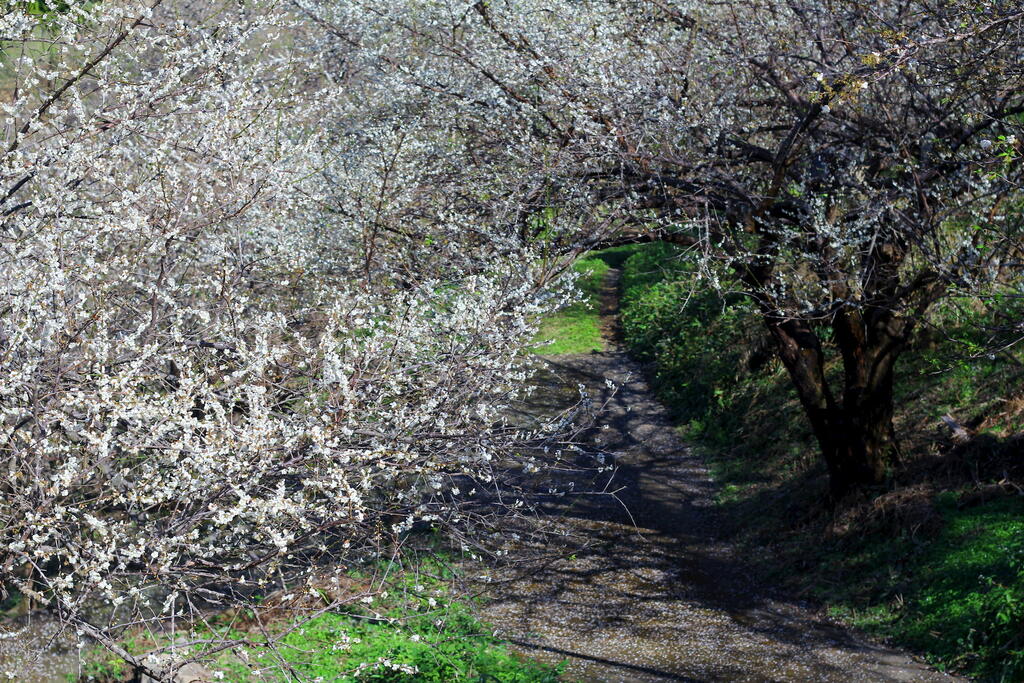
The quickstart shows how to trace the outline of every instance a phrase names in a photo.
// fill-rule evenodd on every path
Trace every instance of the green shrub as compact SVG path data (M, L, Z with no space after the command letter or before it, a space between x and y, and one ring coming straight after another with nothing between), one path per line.
M626 260L635 253L646 246L642 244L630 244L620 246L607 248L591 252L587 256L586 258L599 259L612 268L622 268Z

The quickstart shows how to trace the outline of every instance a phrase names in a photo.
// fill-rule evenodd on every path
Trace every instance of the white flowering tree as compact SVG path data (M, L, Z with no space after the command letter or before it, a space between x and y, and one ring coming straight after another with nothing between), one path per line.
M892 428L893 367L921 315L941 296L1019 283L1022 11L1013 3L731 2L713 4L651 0L231 1L107 0L99 3L13 2L0 11L0 98L5 134L0 170L0 388L2 582L112 648L124 628L193 623L215 608L245 603L271 581L297 587L325 563L366 556L418 521L463 528L494 510L496 496L464 501L500 485L501 461L534 437L503 425L502 411L527 377L521 354L536 316L560 302L558 279L573 255L595 245L635 239L664 239L692 246L712 276L730 271L760 310L816 433L837 494L884 477L896 444ZM825 376L831 347L844 369L839 383Z
M976 294L993 285L1019 293L1020 173L1022 11L1017 3L801 2L564 1L302 2L303 11L328 29L329 43L343 62L375 74L370 83L397 94L400 111L425 116L445 130L464 167L451 185L475 188L465 202L520 235L566 253L616 241L662 239L692 246L712 275L730 273L759 309L816 434L837 497L860 485L881 482L895 462L898 446L892 425L894 366L920 319L939 298L952 294ZM837 382L826 375L831 348L843 370Z
M116 637L127 628L184 628L225 607L247 603L273 586L300 586L320 571L373 555L418 521L462 530L497 510L493 494L474 509L464 501L498 486L494 465L534 436L504 426L500 415L528 377L520 352L538 315L559 300L537 294L563 267L540 259L518 235L491 234L456 197L444 206L421 185L445 174L447 142L428 126L397 127L377 110L402 104L376 99L374 78L345 73L344 57L322 52L324 26L282 2L123 1L82 4L12 3L0 17L4 151L0 163L0 529L0 577L4 591L15 590L155 676L169 673L119 648Z

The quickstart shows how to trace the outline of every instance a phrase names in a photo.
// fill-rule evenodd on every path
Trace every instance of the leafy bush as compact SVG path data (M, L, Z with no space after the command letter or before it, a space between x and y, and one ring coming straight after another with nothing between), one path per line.
M643 244L628 244L615 247L611 247L591 252L587 256L588 259L598 259L602 261L611 268L617 268L621 269L627 259L639 250L647 246Z

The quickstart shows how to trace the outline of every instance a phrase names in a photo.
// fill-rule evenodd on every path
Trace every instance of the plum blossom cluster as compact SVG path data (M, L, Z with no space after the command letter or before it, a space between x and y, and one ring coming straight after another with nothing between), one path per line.
M936 3L769 2L456 0L425 3L301 0L301 11L327 31L320 55L365 83L378 118L402 132L411 117L436 133L453 165L427 183L448 204L561 253L631 241L668 240L699 256L709 282L743 292L761 317L816 432L836 496L860 484L879 483L894 462L893 367L921 318L943 297L992 292L1020 298L1021 82L1020 54L1024 45L1024 10L1014 2ZM828 338L838 340L844 380L832 387L826 372Z
M595 246L642 240L668 240L698 254L711 281L743 291L761 316L818 436L836 494L884 476L893 447L893 367L919 319L939 297L990 288L1019 295L1023 11L1016 4L824 1L699 3L686 0L241 0L118 0L98 3L14 3L0 18L0 111L4 150L0 163L0 508L2 581L108 645L126 624L192 622L213 607L245 602L271 580L301 586L322 560L369 555L420 523L479 531L502 500L514 511L528 507L519 496L501 495L508 459L547 437L506 425L507 408L528 375L522 353L538 316L568 299L566 268L576 254ZM826 375L826 328L844 367L842 387Z
M495 464L541 436L505 426L503 412L529 375L521 350L531 337L537 317L562 299L539 294L563 269L516 235L487 230L490 223L457 202L423 209L429 181L446 173L449 142L433 127L395 127L362 98L375 85L327 62L323 24L276 2L127 1L17 8L1 16L4 150L0 163L0 510L2 583L147 670L148 664L117 648L115 636L128 626L193 623L211 609L246 603L270 583L299 584L323 563L370 555L419 522L468 529L497 508L492 495L477 513L466 501L500 486Z

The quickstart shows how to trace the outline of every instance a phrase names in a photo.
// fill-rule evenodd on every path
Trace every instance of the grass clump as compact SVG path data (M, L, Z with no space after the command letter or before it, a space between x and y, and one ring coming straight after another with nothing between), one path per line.
M281 682L296 680L406 682L437 682L459 681L521 683L552 683L561 680L561 667L553 667L516 656L475 617L470 601L454 599L448 590L446 579L435 572L436 566L428 571L407 572L389 579L385 590L377 590L372 600L352 602L340 609L325 612L310 619L278 618L258 624L235 614L216 615L205 626L195 628L189 639L216 638L246 643L215 654L208 666L216 678L230 683ZM88 655L81 680L109 683L130 680L132 672L126 663L97 648ZM132 634L119 644L136 656L167 645L166 639L148 634ZM352 578L356 585L366 580L355 572Z
M846 591L819 591L820 597L832 598L833 613L872 633L887 637L927 654L931 661L942 668L959 670L986 681L1016 681L1024 679L1024 504L1019 497L1005 497L965 508L958 507L955 495L938 495L936 503L941 512L942 528L937 533L917 537L907 534L889 540L877 534L861 538L826 557L832 571L845 577Z
M447 603L443 617L427 615L403 619L395 614L382 618L370 618L365 614L326 613L304 624L284 637L277 649L277 655L301 676L332 681L416 681L443 683L451 681L553 682L559 680L557 669L517 658L498 640L488 635L485 627L472 616L464 604ZM248 666L239 660L220 661L225 680L239 682L257 680L288 681L293 679L273 655L257 653ZM261 669L260 678L254 678L253 668ZM401 626L389 619L401 619Z

